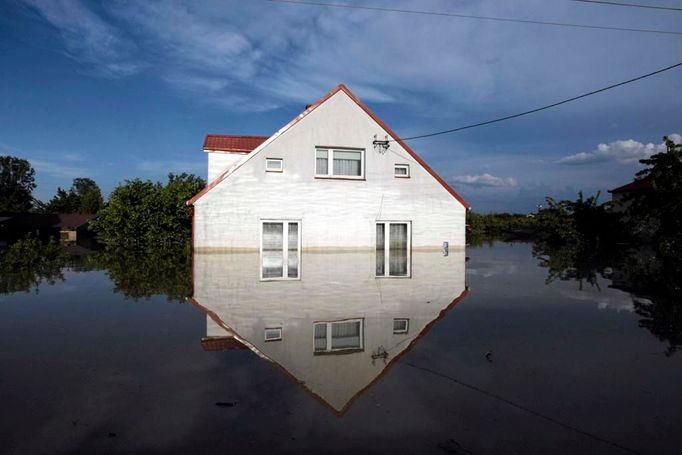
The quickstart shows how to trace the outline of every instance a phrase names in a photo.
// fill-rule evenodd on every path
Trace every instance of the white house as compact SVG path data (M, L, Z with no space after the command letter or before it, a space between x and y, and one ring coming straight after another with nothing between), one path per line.
M208 173L210 184L187 203L193 207L193 245L195 253L260 251L260 279L265 280L300 279L306 267L301 261L301 251L376 251L376 277L411 277L411 255L416 251L441 251L446 243L452 251L465 247L465 213L470 206L407 145L342 83L322 97L270 137L252 136L208 135L204 147L209 163ZM389 140L387 149L373 142L385 138Z
M278 287L259 279L258 264L261 259L258 252L242 253L194 254L193 295L189 300L207 314L206 336L201 340L205 350L249 349L283 372L337 414L343 414L358 396L388 372L391 366L429 332L430 328L468 294L465 282L465 251L460 249L445 257L438 251L415 251L412 258L412 280L376 280L374 270L374 252L303 252L303 277L299 280L289 281Z

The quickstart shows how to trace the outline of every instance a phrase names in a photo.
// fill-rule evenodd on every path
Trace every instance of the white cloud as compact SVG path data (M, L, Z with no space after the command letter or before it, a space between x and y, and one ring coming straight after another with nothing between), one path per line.
M476 175L462 175L453 177L452 182L478 187L490 187L503 188L516 187L518 183L516 179L512 177L503 178L492 175L488 173Z
M54 177L65 179L70 179L78 177L83 177L92 173L83 167L67 164L59 161L53 160L39 159L28 157L26 159L28 160L36 171L38 175L42 173Z
M464 123L470 119L459 118L460 113L492 117L509 110L520 110L556 98L558 94L577 94L604 81L613 82L613 68L629 68L633 55L617 50L641 45L642 40L655 39L641 60L641 66L658 65L676 51L674 42L660 42L661 37L600 31L578 33L570 29L429 16L261 2L188 1L120 2L93 3L76 0L24 0L60 31L71 57L94 68L103 75L124 76L145 70L159 78L183 96L188 96L188 87L203 77L209 91L206 96L190 96L191 100L202 103L213 97L214 103L236 109L272 109L291 102L306 104L342 81L368 102L410 102L424 109L419 115L445 117ZM401 0L402 8L455 12L465 14L535 18L540 10L547 18L589 23L593 18L590 9L558 4L548 7L543 0L527 0L521 6L514 2L450 2L443 0ZM638 19L642 26L667 27L674 19ZM627 100L628 108L646 92L632 87ZM625 12L614 12L612 20L632 18ZM538 62L553 61L538 71ZM621 108L619 98L613 98L611 104ZM674 88L674 79L661 83ZM591 69L587 72L573 70L577 67ZM495 104L481 103L495 99ZM586 52L575 53L576 47Z
M618 140L607 144L603 143L599 144L596 149L590 152L581 152L561 158L558 162L561 164L574 165L588 164L598 162L611 161L615 161L622 164L630 164L635 163L642 159L648 158L652 155L666 150L665 144L662 142L658 144L649 143L645 144L631 139L626 140ZM668 137L676 143L682 143L682 136L678 134L672 134Z
M67 54L75 60L85 64L97 74L110 77L123 77L139 72L140 65L131 58L136 47L134 42L127 37L118 29L111 25L77 1L65 0L23 0L39 12L46 20L59 30L66 46Z

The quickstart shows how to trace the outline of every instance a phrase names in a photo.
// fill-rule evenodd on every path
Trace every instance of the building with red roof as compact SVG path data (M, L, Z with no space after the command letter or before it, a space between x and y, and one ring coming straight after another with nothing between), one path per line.
M311 105L271 136L226 135L210 134L205 137L203 148L208 157L208 186L188 202L193 211L193 245L197 253L223 251L260 251L262 279L299 279L301 272L300 257L302 251L318 249L378 250L376 276L409 277L411 251L465 248L465 214L470 205L410 147L345 86L340 84Z

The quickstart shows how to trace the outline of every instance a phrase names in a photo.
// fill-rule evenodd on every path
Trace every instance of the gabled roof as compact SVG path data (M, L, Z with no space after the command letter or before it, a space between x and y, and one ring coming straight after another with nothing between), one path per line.
M247 153L251 152L268 139L268 136L255 136L207 134L203 145L203 149L209 151L219 151L228 152Z
M652 186L650 180L635 180L635 181L608 191L613 194L632 192L641 191L647 191L652 189Z
M466 201L440 176L406 143L399 138L386 124L359 99L343 84L340 84L334 88L314 103L306 107L304 111L292 120L280 130L265 140L254 149L254 153L250 153L249 158L254 155L265 146L274 140L341 90L375 121L375 122L387 132L391 139L398 143L402 148L430 174L457 200L468 210L471 205ZM186 205L192 205L199 199L245 163L247 158L234 167L229 169L220 175L205 188L188 201Z

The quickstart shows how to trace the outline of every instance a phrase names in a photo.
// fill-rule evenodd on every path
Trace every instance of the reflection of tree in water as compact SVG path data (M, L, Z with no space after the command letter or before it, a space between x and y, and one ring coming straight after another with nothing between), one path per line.
M114 285L114 290L130 299L147 299L154 295L165 295L168 301L184 301L191 292L191 258L189 245L182 248L164 248L152 250L133 250L117 249L103 250L92 257L99 268L105 270Z
M63 270L82 272L104 270L114 285L114 291L129 299L147 299L154 295L165 295L169 301L183 301L191 292L191 257L189 253L189 246L174 248L161 248L144 250L107 249L80 256L66 254L58 243L43 244L37 239L27 239L16 243L4 254L0 257L0 294L37 291L42 283L53 284L64 279Z
M64 280L62 270L66 255L59 244L53 241L45 244L35 237L30 236L17 242L6 252L0 255L0 294L6 294L18 292L29 292L33 290L37 293L39 285L44 282L51 284Z
M544 283L549 284L557 279L564 281L573 280L579 282L579 290L583 289L585 283L600 290L598 280L598 275L604 276L607 267L604 255L594 248L584 248L577 245L565 245L557 247L545 242L536 242L533 247L533 254L539 261L539 265L548 269L548 275Z
M631 294L636 314L640 316L639 326L647 329L661 341L669 344L665 354L669 356L682 349L682 279L682 262L672 257L661 258L643 251L608 251L567 246L557 247L542 243L538 243L534 246L533 253L539 260L539 265L548 268L547 285L556 279L578 281L581 291L585 282L600 290L597 279L599 275L612 280L610 287L622 290Z
M636 313L642 317L639 322L640 327L646 328L661 341L669 344L665 354L669 356L682 349L682 298L680 294L682 290L682 262L670 257L662 258L640 254L629 257L614 275L614 279L612 287L627 291L638 298L633 299Z

